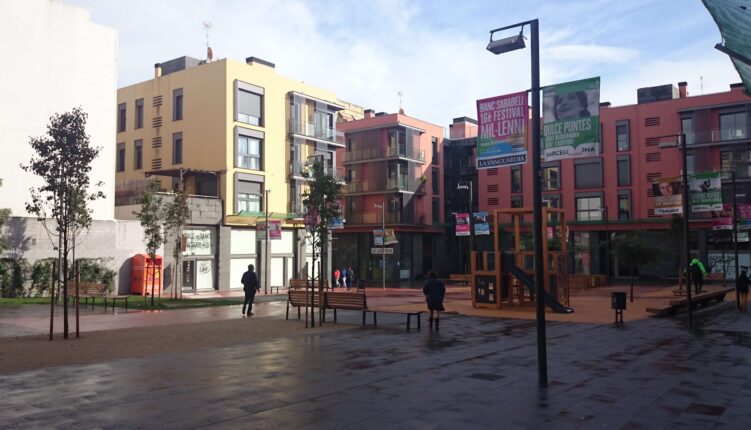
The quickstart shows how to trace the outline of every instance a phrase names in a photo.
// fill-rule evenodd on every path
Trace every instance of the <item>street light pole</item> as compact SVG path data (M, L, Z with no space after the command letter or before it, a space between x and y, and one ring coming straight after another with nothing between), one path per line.
M539 61L539 33L538 20L535 19L500 28L491 31L491 40L487 49L495 54L499 54L525 47L521 36L493 41L492 36L496 32L518 27L530 26L531 62L531 83L532 127L531 147L533 186L533 218L534 240L535 300L537 331L538 372L538 382L540 386L547 386L547 361L544 298L545 291L543 245L541 228L542 222L541 162L540 121L540 84Z
M683 173L682 177L683 193L683 216L684 256L686 264L685 266L687 283L687 321L689 328L692 326L692 299L690 277L690 265L691 261L689 227L689 198L690 194L688 184L687 155L686 134L682 132L679 136L679 143L682 154L682 165Z
M265 189L265 200L264 204L265 208L265 243L264 276L264 294L267 295L268 293L268 287L270 282L269 273L269 262L270 258L269 253L269 194L272 191L269 189Z
M385 239L386 235L385 228L385 199L382 204L373 204L377 208L382 208L382 227L381 238L382 246L381 244L382 264L382 287L385 291L385 272L386 268L385 263Z

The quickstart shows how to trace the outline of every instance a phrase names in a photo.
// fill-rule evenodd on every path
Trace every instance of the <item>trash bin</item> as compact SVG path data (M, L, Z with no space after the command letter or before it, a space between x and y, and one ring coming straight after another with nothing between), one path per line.
M618 310L625 310L627 305L626 306L627 300L627 292L612 292L611 295L612 302L611 303L611 309Z
M615 324L623 323L623 312L626 308L626 292L611 292L611 308L615 310Z

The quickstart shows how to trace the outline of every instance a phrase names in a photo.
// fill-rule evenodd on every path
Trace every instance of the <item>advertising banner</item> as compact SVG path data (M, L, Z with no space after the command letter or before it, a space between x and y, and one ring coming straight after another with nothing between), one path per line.
M732 210L731 205L725 204L724 203L722 211L712 211L712 230L733 230Z
M342 229L344 228L343 222L343 218L338 217L331 219L329 222L328 228L329 230Z
M470 236L470 215L467 213L455 213L456 221L456 236Z
M719 171L711 173L699 173L689 176L689 184L691 211L696 212L721 211L723 208L721 190L721 180Z
M479 128L477 142L477 169L483 169L527 163L527 130L529 114L528 108L527 91L512 94L477 100L477 108L479 123Z
M281 220L269 220L269 240L281 240ZM266 236L266 223L262 221L256 222L256 239L260 241L265 240Z
M382 235L382 229L376 229L373 231L374 237L374 245L377 246L389 245L398 243L395 233L393 229L386 229L386 235L385 240L386 238L385 244L383 244Z
M490 235L489 229L489 225L487 220L488 218L488 212L473 212L474 235Z
M654 210L656 215L678 214L682 214L682 202L681 181L681 177L668 177L664 178L659 178L652 183L652 190L654 201Z
M751 230L751 204L737 204L738 216L738 230Z
M598 155L599 151L600 128L599 121L599 104L600 78L598 77L545 87L543 91L543 160L550 161L570 158L594 156Z

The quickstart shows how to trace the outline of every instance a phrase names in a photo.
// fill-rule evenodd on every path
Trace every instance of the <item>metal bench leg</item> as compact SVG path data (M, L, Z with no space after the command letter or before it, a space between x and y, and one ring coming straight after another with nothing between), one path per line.
M300 320L301 318L301 311L300 306L297 306L298 318L296 319Z
M373 316L374 328L378 327L377 326L377 312L374 311L373 314Z
M411 313L407 313L407 323L406 330L408 331L410 330L411 320Z
M366 323L366 313L368 312L364 311L363 310L362 317L362 325L364 326Z
M128 299L126 296L125 301L125 311L127 314L128 310Z
M338 309L334 308L334 321L336 324L337 320L337 310Z
M420 330L421 328L421 313L419 312L416 314L417 318L417 329Z
M290 305L289 300L288 300L286 308L286 318L284 319L288 320L289 316L289 307Z

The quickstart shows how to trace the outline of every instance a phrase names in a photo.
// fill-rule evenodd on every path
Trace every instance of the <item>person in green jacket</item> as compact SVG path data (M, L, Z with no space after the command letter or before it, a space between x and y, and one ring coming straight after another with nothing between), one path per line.
M697 258L693 258L690 263L689 271L691 282L692 280L695 290L696 295L700 293L703 287L703 279L707 276L707 272L704 266L701 261Z

